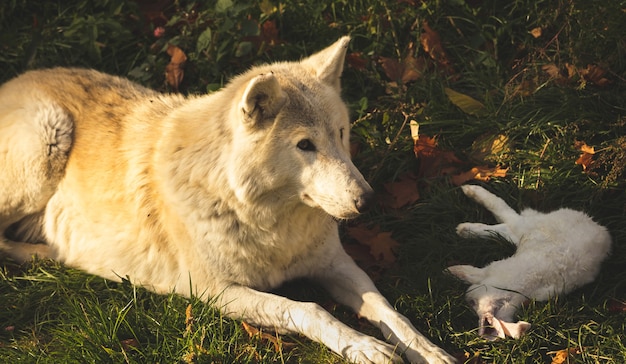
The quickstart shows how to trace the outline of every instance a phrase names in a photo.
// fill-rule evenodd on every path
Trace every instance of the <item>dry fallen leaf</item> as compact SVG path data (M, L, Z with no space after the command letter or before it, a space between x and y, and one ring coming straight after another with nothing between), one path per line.
M192 331L194 320L192 309L192 305L188 303L188 305L185 312L186 317L185 318L185 324L186 326L185 335L187 335Z
M400 244L391 237L392 233L390 232L381 232L374 237L374 238L370 240L368 244L370 247L370 252L374 257L383 262L386 266L390 266L396 261L396 257L395 252Z
M599 87L605 87L612 83L607 77L606 79L607 70L593 64L589 64L586 68L577 68L574 64L565 63L564 67L560 68L554 64L543 65L542 70L552 79L557 83L563 85L574 83L574 81L578 82L582 87L587 82L594 84Z
M451 182L456 186L460 186L471 180L487 181L495 177L505 177L508 170L508 168L491 167L483 166L478 166L470 169L470 170L456 175L451 178Z
M261 37L264 42L270 46L274 46L280 43L279 33L275 21L271 20L267 20L262 24L260 29L261 33Z
M593 154L595 154L595 150L594 147L589 146L583 141L578 141L574 143L574 147L584 153Z
M554 356L553 356L551 364L561 364L568 363L570 355L574 355L582 353L581 352L579 348L567 348L569 349L564 349L554 352Z
M491 157L500 155L509 151L509 139L506 135L487 133L476 139L472 144L470 155L471 159L475 161L482 162Z
M602 87L606 86L610 84L610 80L604 77L608 71L598 66L592 64L588 64L586 68L579 71L581 75L586 81L591 82L598 86Z
M579 141L575 143L574 147L582 152L581 156L574 163L583 167L583 171L587 171L594 163L593 155L595 154L595 149L589 146L584 142Z
M575 66L569 63L565 63L565 67L561 68L554 64L548 64L543 66L542 69L548 76L558 84L565 85L572 82L575 78L578 72Z
M365 224L359 224L359 225L347 228L348 235L357 240L360 244L368 246L370 249L370 253L377 261L380 266L384 267L388 267L395 263L396 258L395 251L399 245L391 236L392 232L380 232L379 226L377 225L372 228L368 228Z
M540 27L536 27L531 30L530 33L534 38L538 38L541 37L542 33L542 28Z
M346 55L346 63L353 68L361 71L365 69L366 69L367 63L367 59L363 56L361 52L353 52Z
M554 64L549 64L542 66L542 70L546 73L552 78L556 79L562 77L562 76L558 67Z
M167 50L168 55L170 55L171 59L170 63L166 66L165 73L166 79L168 83L174 90L178 90L184 76L184 71L183 67L187 59L186 55L179 47L169 44Z
M420 197L415 176L410 174L406 174L399 177L398 181L386 183L384 186L389 195L383 200L383 204L394 209L398 209L405 206L416 202Z
M416 58L410 55L403 60L403 70L401 78L402 84L407 84L408 82L415 81L422 77L422 74L425 68L425 64L423 58Z
M125 351L129 351L131 349L135 348L135 349L140 347L140 346L139 342L135 339L134 338L130 338L130 339L121 340L120 343L122 347Z
M593 155L588 153L582 153L580 157L575 161L575 164L580 165L582 166L583 170L583 171L587 171L593 164L594 160L593 159Z
M464 351L466 352L462 352L452 353L453 357L454 356L458 363L469 364L482 364L483 362L482 358L481 357L480 351L477 351L472 354L468 353L470 352Z
M438 148L436 138L425 135L419 135L418 130L412 128L412 136L414 140L414 152L419 162L419 167L417 175L417 179L424 178L428 178L446 175L450 174L457 170L457 165L462 163L453 152L442 150Z
M418 80L422 75L425 65L423 59L418 59L410 55L401 60L401 62L393 58L379 56L378 60L386 76L392 81L393 85L397 87L398 83L404 85L410 82Z
M424 157L430 157L434 156L437 152L437 145L436 138L425 135L418 135L416 139L414 137L414 152L417 158Z
M261 24L257 24L258 30L258 35L248 35L243 38L244 42L240 43L240 47L243 44L248 44L251 48L253 44L256 49L262 50L268 47L270 48L282 43L281 39L279 37L279 31L274 20L267 20ZM252 23L256 23L256 21L251 21Z
M612 313L621 313L626 312L626 301L619 300L615 299L611 299L608 304L608 311Z
M427 21L422 22L422 32L420 36L420 42L425 52L441 67L449 74L454 74L454 71L442 44L439 34L430 27Z
M250 338L257 337L263 341L267 341L273 344L274 348L276 352L287 351L294 347L295 347L296 343L286 342L281 340L277 333L273 335L264 332L242 321L242 325L244 329L248 334Z

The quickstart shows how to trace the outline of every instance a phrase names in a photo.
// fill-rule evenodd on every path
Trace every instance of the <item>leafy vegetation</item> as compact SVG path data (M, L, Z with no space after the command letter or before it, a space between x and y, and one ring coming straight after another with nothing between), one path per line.
M5 81L28 69L57 66L89 67L124 76L164 92L202 93L216 90L232 76L257 63L300 58L349 33L352 38L343 82L344 96L353 113L354 160L380 195L380 206L343 229L346 248L376 280L384 294L430 338L468 363L626 363L626 315L626 191L626 43L625 2L586 0L456 0L452 1L376 0L310 2L295 0L232 1L137 0L49 1L6 0L0 8L0 81ZM262 335L220 315L216 310L196 299L156 295L126 283L113 283L51 262L39 261L23 267L4 260L0 276L0 362L184 362L189 363L342 362L325 348L296 336ZM492 222L492 216L465 198L456 186L472 180L486 185L514 206L550 210L563 206L584 210L612 231L614 250L595 283L548 302L531 302L519 316L534 325L529 334L519 340L486 341L476 336L476 319L463 301L464 285L441 272L446 266L458 263L484 264L513 253L506 241L462 240L455 236L454 227L465 220ZM297 299L316 300L359 329L376 334L375 330L332 302L315 286L295 284L280 291Z

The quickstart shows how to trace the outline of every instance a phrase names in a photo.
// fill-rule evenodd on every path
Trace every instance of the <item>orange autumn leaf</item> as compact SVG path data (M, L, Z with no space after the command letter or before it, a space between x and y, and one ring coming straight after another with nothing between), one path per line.
M415 176L406 173L405 175L401 176L398 181L386 183L384 186L389 195L383 200L383 204L394 209L398 209L405 206L416 202L420 197Z
M598 66L592 64L588 64L586 68L579 71L581 75L586 81L591 82L598 86L603 87L608 85L612 82L604 76L605 76L607 72L606 70Z
M380 229L377 225L372 228L368 228L365 224L360 224L355 226L347 228L348 235L353 238L358 242L363 245L368 245L367 242L372 239L378 234Z
M391 237L392 233L390 232L381 232L374 237L368 244L370 247L370 253L377 259L383 262L386 266L390 266L396 261L396 257L395 253L399 245L400 244Z
M451 182L456 186L460 186L471 180L487 181L495 177L505 177L508 170L508 168L504 168L483 166L478 166L472 168L468 171L455 175L451 178Z
M427 178L441 176L450 174L456 171L458 166L461 162L453 152L444 150L437 148L437 138L418 134L418 126L416 122L411 131L414 142L414 151L416 158L420 161L417 178Z
M414 141L414 152L417 158L424 157L431 157L435 155L437 151L436 150L437 145L436 138L425 135L419 135Z
M572 355L580 354L581 352L579 348L568 348L566 349L559 350L553 353L554 355L551 364L562 364L570 362L569 359L571 354Z
M530 33L534 38L538 38L541 37L542 33L542 28L540 27L534 27L530 32Z
M184 76L184 70L183 68L187 58L186 54L178 47L170 44L167 49L167 53L171 58L170 63L166 66L165 73L166 79L168 83L174 90L178 90Z
M559 68L554 64L549 64L542 66L542 70L552 78L556 79L562 77Z
M574 147L582 152L581 156L574 163L578 165L581 165L584 171L588 170L594 163L593 155L596 153L594 147L590 147L584 142L579 141L574 144Z
M391 237L392 233L390 232L381 232L379 226L377 225L372 228L368 228L364 223L356 226L347 228L348 235L355 239L361 244L369 247L370 256L371 254L380 266L387 267L395 263L396 258L395 251L400 244Z
M267 44L271 46L274 46L280 43L279 32L277 27L275 21L271 20L266 20L260 27L260 31L262 40Z
M472 160L480 163L495 156L497 156L509 152L509 138L503 134L496 134L488 133L480 136L472 143L471 150L469 154Z
M548 76L559 84L565 85L574 81L578 81L583 87L585 83L592 83L599 87L605 87L611 84L611 80L605 77L608 72L607 70L594 64L589 64L584 68L579 68L572 64L567 63L561 68L554 64L543 65L542 70L549 75Z
M573 163L575 163L583 167L583 171L585 171L589 169L593 164L593 154L586 153L582 153L578 159Z
M260 24L254 20L250 20L250 24L255 24L258 29L258 33L255 35L250 35L243 37L243 41L240 45L246 44L249 46L253 46L257 49L262 50L266 48L270 48L283 43L279 36L279 31L274 20L268 20ZM243 53L246 53L250 50L247 50Z
M447 55L443 47L439 34L430 27L427 21L422 22L422 32L420 36L420 42L425 52L438 64L449 74L453 74L454 73Z
M595 148L591 146L589 146L583 141L578 141L574 143L574 147L579 150L585 153L591 154L595 154Z
M296 343L286 342L281 340L278 334L272 335L268 333L262 331L248 324L244 321L242 321L242 325L244 329L248 334L250 338L257 337L263 341L267 341L273 344L274 348L276 352L280 352L281 350L288 349L295 347Z
M477 351L472 354L468 353L470 352L464 351L466 352L462 352L450 353L454 356L458 363L471 364L481 364L484 362L481 356L480 351Z
M593 160L593 155L588 153L583 153L575 162L575 164L580 165L582 166L583 170L583 171L587 171L592 165L594 161Z
M376 260L372 255L368 246L358 243L344 243L343 247L346 253L364 270L368 273L373 280L377 278L375 273L380 266Z
M363 56L361 52L353 52L346 55L346 63L353 68L361 71L366 69L367 64L367 60Z
M565 62L564 68L560 68L554 64L548 64L543 66L542 69L546 74L558 84L565 85L571 82L575 77L578 71L574 65Z
M410 55L401 60L401 62L393 58L379 56L378 60L385 74L392 82L396 87L398 83L403 84L418 80L422 75L425 65L423 59L418 59Z

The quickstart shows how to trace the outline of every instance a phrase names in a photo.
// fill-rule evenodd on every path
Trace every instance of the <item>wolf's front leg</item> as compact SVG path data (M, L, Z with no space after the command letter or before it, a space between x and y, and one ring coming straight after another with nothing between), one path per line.
M336 300L353 308L358 315L367 319L376 326L380 328L385 338L398 346L397 351L405 355L411 363L445 364L456 363L455 359L443 350L432 343L417 330L406 317L397 312L379 292L371 280L364 271L360 269L346 253L342 251L336 253L335 258L331 266L324 271L319 278L322 283Z
M342 323L321 307L314 303L297 302L280 296L255 290L248 287L237 285L230 285L216 298L219 309L226 315L233 318L245 320L251 324L281 331L301 334L328 347L333 351L354 363L373 364L401 363L402 359L395 351L393 346L357 331Z

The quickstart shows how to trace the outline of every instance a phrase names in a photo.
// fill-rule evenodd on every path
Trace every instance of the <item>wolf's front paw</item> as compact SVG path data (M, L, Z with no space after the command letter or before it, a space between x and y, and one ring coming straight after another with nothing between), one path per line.
M353 342L347 347L343 349L341 353L345 358L354 363L361 364L374 364L403 363L403 359L395 352L395 347L371 337L366 337L357 342Z

